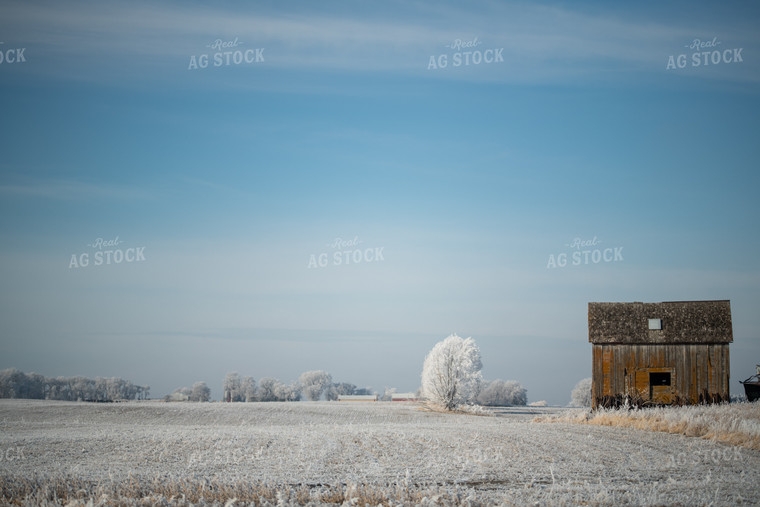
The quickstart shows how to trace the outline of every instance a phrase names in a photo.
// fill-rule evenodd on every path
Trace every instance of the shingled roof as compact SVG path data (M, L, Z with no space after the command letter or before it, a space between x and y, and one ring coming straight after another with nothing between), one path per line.
M687 301L652 303L633 302L627 303L588 302L588 317L589 341L594 344L622 343L626 344L651 343L667 344L684 343L729 343L733 342L730 301L726 300L716 301ZM650 329L649 319L661 319L661 329Z

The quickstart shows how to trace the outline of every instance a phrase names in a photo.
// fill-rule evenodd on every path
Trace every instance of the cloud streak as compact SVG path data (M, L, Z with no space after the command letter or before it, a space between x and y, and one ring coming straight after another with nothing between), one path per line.
M266 68L307 72L366 72L396 75L522 83L568 80L627 80L630 72L663 72L669 52L676 51L695 37L705 37L706 30L750 49L758 47L758 37L753 31L723 27L718 20L712 28L685 26L631 16L596 15L543 5L485 3L466 8L427 6L412 9L396 5L399 13L395 18L369 17L353 8L334 9L328 14L305 9L299 15L277 10L255 11L246 3L238 9L217 10L184 4L111 3L39 4L16 2L5 8L4 34L12 40L40 46L33 51L50 66L45 71L92 79L153 79L167 73L176 78L176 72L187 70L190 56L210 51L206 46L217 39L228 40L238 39L243 49L264 48ZM487 47L503 48L504 63L456 73L451 69L434 75L427 71L428 58L448 50L444 47L454 40L477 37ZM727 68L720 74L742 81L758 82L758 69L747 64L742 68ZM66 67L76 67L79 71L66 73Z

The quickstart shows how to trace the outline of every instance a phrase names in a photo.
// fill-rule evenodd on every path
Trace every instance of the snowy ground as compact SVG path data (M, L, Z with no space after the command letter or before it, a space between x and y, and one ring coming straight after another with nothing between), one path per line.
M22 400L0 400L0 486L7 488L18 479L43 484L50 477L78 478L89 483L194 481L226 484L259 483L285 488L333 486L349 490L356 485L371 487L392 499L401 487L412 489L433 502L530 503L552 504L719 505L760 504L760 452L678 435L621 428L562 423L533 423L534 415L558 410L542 408L495 409L490 417L422 411L418 405L403 403L188 403L138 402L99 404Z

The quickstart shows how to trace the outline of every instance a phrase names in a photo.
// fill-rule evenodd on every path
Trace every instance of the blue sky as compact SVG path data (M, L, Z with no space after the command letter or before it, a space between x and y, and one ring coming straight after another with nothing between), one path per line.
M757 267L758 173L760 8L752 4L549 2L258 2L190 3L10 2L0 7L0 51L23 47L26 62L0 65L3 120L0 124L0 366L57 375L121 376L153 387L154 396L205 379L218 399L225 371L293 380L305 369L327 369L337 380L372 386L416 390L425 353L451 332L473 337L482 347L485 377L520 380L531 398L564 404L575 381L591 374L585 305L590 301L732 300L734 327L732 382L749 375L760 360L760 278ZM145 262L70 268L71 255L93 254L92 241L119 237L122 249L144 247ZM217 52L207 47L217 41L238 43L230 50L258 50L264 61L190 69L191 57ZM616 261L548 268L550 256L571 255L575 237L622 253ZM453 67L456 40L498 52L504 60ZM334 239L356 240L358 250L383 258L351 265L333 263ZM693 66L693 40L715 43L721 63ZM669 56L688 55L685 68L667 69ZM309 260L327 253L330 265L309 269ZM429 68L442 54L447 55L447 68Z

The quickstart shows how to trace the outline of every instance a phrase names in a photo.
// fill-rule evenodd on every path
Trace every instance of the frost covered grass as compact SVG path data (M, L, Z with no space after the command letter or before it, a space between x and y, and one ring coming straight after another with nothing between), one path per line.
M70 476L41 478L16 478L4 480L0 486L0 499L10 505L64 505L68 507L99 505L233 505L380 505L454 505L463 503L470 494L466 488L421 487L402 483L380 487L376 485L343 484L333 485L311 484L296 485L263 483L254 481L231 484L218 481L183 479L164 480L132 476L120 482L108 481L86 481Z
M535 418L537 422L574 422L594 425L628 427L643 430L672 433L712 440L760 451L760 402L748 403L701 405L674 407L657 407L642 409L600 409L592 412L586 409L575 409L559 414Z
M760 478L760 451L726 446L712 441L618 427L568 423L539 424L532 421L537 414L549 415L559 410L550 408L507 407L487 410L490 416L423 410L415 403L377 403L355 404L330 402L266 403L169 403L144 401L113 404L97 404L27 400L0 400L0 505L138 505L522 505L538 503L542 505L733 505L757 503Z

